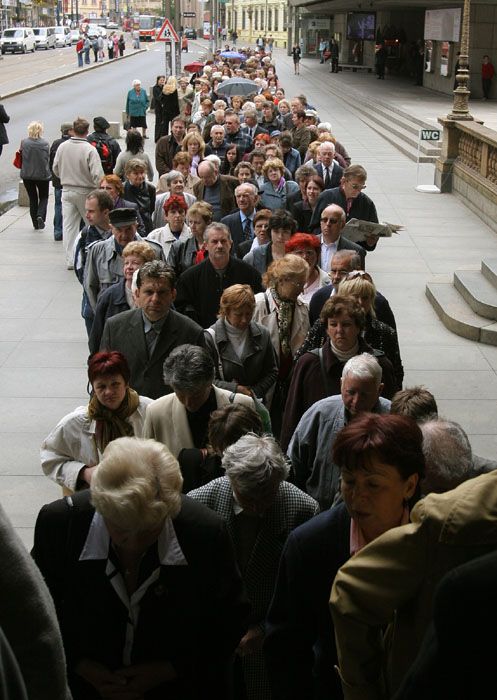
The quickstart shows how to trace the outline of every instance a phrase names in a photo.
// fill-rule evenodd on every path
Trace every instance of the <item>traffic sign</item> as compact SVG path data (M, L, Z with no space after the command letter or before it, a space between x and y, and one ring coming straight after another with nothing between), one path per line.
M157 36L156 41L163 41L168 42L175 43L179 42L179 37L169 19L165 19L165 20L161 27Z
M190 11L185 11L187 12L183 12L183 16L186 18L195 18L196 16L196 12Z

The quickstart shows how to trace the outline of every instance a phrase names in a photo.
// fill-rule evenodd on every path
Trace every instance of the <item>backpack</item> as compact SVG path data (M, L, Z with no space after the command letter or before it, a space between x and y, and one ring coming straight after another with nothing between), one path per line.
M114 165L113 161L113 157L108 141L97 134L93 134L91 139L88 139L91 145L95 147L99 155L102 165L105 174L112 174Z

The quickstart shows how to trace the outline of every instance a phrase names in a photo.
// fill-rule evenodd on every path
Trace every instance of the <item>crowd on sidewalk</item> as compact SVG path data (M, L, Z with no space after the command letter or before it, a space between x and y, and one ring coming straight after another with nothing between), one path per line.
M2 579L5 605L0 605L0 659L8 680L5 698L97 700L219 699L248 700L461 698L484 697L492 675L493 639L484 633L494 622L490 598L495 584L497 532L495 526L497 463L476 457L461 426L438 416L436 398L425 387L406 388L395 315L366 268L380 241L376 205L366 193L367 171L350 156L326 113L320 115L304 94L288 95L264 42L227 60L217 55L191 76L157 77L153 90L155 162L145 153L150 104L138 78L126 95L127 131L124 150L110 135L106 117L80 118L61 125L61 137L51 144L43 139L43 124L32 121L20 148L21 175L30 197L30 215L35 230L46 228L49 181L55 192L54 240L62 242L64 264L81 284L81 315L88 337L88 403L62 417L41 445L41 469L62 488L65 497L43 507L36 523L32 565L1 516L9 547L0 542L11 563ZM294 46L295 73L301 57Z

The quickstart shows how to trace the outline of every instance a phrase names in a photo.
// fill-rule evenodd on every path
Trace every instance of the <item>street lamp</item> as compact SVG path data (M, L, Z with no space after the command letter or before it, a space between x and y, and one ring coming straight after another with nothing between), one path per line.
M468 121L473 120L473 116L469 113L469 100L470 90L468 89L469 75L469 42L470 20L470 4L471 0L464 0L463 14L459 62L459 68L456 75L457 87L453 92L454 96L453 103L452 112L447 115L447 119L454 120L464 120Z

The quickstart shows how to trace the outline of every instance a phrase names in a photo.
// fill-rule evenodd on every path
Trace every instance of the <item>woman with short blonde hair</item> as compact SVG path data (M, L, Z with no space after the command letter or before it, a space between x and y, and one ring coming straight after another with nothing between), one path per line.
M197 169L199 164L204 157L205 153L205 143L200 133L190 132L183 138L181 149L189 154L192 160L190 167L190 174L197 177Z
M51 173L49 165L49 153L50 147L48 142L42 138L43 130L43 124L37 121L33 121L27 126L28 138L22 140L20 147L22 162L20 174L29 198L30 214L34 229L44 229L47 210Z

